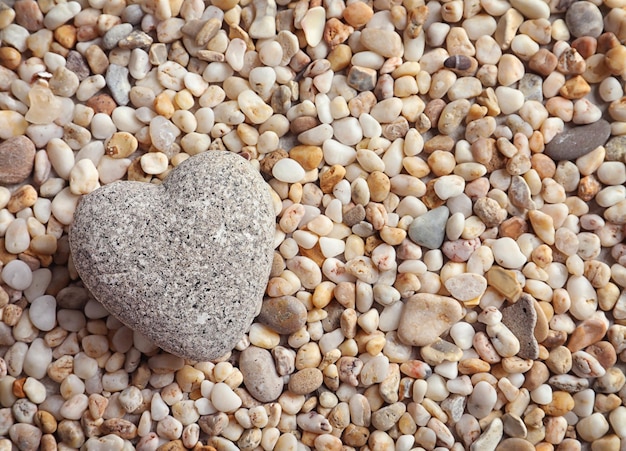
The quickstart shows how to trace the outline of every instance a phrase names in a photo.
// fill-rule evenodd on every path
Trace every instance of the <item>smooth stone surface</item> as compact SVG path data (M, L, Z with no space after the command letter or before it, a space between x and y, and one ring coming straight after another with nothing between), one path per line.
M259 311L271 267L274 229L274 215L269 190L259 174L242 158L232 153L213 151L191 157L176 168L161 185L125 181L112 183L83 197L70 228L70 247L75 265L83 281L97 299L124 324L140 332L168 352L196 360L212 360L232 350Z
M32 141L26 136L19 136L10 138L0 144L0 185L21 183L29 176L33 168L35 153L35 147Z
M597 147L605 144L610 135L611 130L609 122L601 120L592 124L575 127L558 134L552 141L546 145L544 153L555 160L573 160L589 153Z
M302 328L306 324L307 314L307 310L303 303L293 296L284 296L276 298L267 298L263 301L260 314L257 318L257 321L269 327L279 334L290 334L295 332Z
M243 376L243 380L247 390L254 398L261 402L271 402L275 400L281 395L283 386L283 379L277 373L274 361L269 351L255 346L249 346L239 355L239 368Z
M437 249L442 245L445 235L445 228L447 220L449 216L449 211L447 207L442 206L434 209L414 219L409 228L409 237L416 243L430 249Z
M537 359L539 355L539 350L537 341L534 336L534 330L537 320L537 314L533 305L534 301L530 295L523 293L519 300L515 303L502 309L502 323L510 329L520 343L520 350L516 356L526 359Z
M398 329L398 337L403 343L414 346L426 346L433 343L454 324L460 320L463 316L462 309L460 303L452 298L433 294L421 293L413 296L406 301Z
M587 1L579 1L573 3L567 10L565 17L566 23L571 34L576 37L589 36L596 38L603 32L603 18L602 13L596 5Z

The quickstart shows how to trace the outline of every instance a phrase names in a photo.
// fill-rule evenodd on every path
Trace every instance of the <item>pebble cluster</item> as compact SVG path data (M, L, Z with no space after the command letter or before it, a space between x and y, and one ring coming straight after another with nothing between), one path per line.
M0 307L0 450L195 450L199 451L412 450L620 451L626 449L626 245L624 241L626 218L626 2L622 0L429 0L210 0L78 0L5 0L0 3ZM67 230L81 196L120 178L157 184L190 154L225 149L250 160L272 187L276 222L274 261L261 314L232 354L213 362L191 362L160 351L140 334L125 327L92 298L78 278L68 251Z

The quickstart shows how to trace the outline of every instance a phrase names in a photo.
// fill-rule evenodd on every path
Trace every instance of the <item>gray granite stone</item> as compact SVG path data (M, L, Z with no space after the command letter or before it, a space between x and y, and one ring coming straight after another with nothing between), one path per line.
M445 229L449 214L448 207L442 206L434 209L414 219L409 228L408 235L416 243L429 249L438 249L442 244L445 237Z
M547 144L544 153L556 161L565 160L573 160L587 154L599 146L604 145L607 141L611 133L610 124L606 121L602 119L594 123L586 125L576 126L557 135Z
M269 191L261 176L246 160L232 153L213 151L191 157L175 169L161 185L138 182L122 181L107 185L82 198L70 229L70 248L75 266L84 283L101 303L124 324L142 333L166 351L195 360L213 360L232 350L259 312L271 267L275 218Z

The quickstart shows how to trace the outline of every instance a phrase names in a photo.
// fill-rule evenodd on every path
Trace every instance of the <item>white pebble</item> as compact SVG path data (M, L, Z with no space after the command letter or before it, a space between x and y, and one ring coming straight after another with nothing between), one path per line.
M15 259L6 264L2 270L2 280L10 287L16 290L25 290L32 282L32 273L28 265L22 261Z
M302 180L305 175L305 171L299 163L290 158L284 158L276 162L272 169L272 174L278 181L289 183L296 183Z

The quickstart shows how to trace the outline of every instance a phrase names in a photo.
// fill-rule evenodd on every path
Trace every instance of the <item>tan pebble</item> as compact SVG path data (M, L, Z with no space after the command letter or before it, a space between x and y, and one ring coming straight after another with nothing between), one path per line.
M565 414L573 409L575 403L572 395L567 392L563 391L554 391L552 395L552 401L548 404L539 407L549 416L561 416Z
M134 135L127 132L116 132L110 137L105 146L105 154L117 159L126 158L132 154L138 148L138 142Z
M289 152L289 157L293 159L299 163L304 169L308 171L317 168L321 162L323 158L323 153L321 148L317 146L312 146L300 145L292 148Z
M31 185L24 185L14 192L9 201L7 205L7 209L12 213L16 213L26 208L33 206L37 200L38 197L37 192Z
M320 172L320 187L324 193L330 193L333 189L336 184L343 179L346 173L346 169L340 165L333 165L328 170Z
M341 44L334 48L329 54L327 58L330 63L330 68L335 72L340 71L348 66L352 57L352 51L350 47L345 44Z
M333 17L327 20L324 30L324 34L323 36L324 40L329 46L332 49L346 41L350 35L354 32L354 28L350 25L346 25L336 18Z
M0 64L1 64L8 69L12 70L16 70L19 66L22 61L22 57L19 51L12 47L0 47Z
M516 302L522 294L522 288L513 271L507 270L498 266L494 266L487 272L486 276L488 284L512 302Z
M580 99L586 95L591 91L591 88L585 79L582 76L578 75L574 77L567 80L563 86L559 89L559 94L565 98L571 100Z

